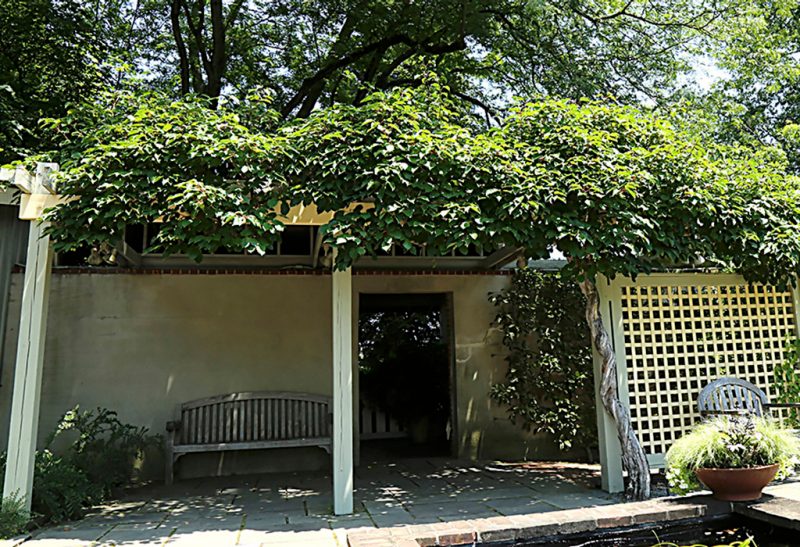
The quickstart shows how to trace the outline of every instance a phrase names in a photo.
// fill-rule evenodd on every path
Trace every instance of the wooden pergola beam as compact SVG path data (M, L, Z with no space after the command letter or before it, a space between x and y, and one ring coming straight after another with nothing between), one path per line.
M483 267L486 269L492 269L503 266L510 262L524 251L524 247L507 246L509 247L504 247L492 253L483 260Z

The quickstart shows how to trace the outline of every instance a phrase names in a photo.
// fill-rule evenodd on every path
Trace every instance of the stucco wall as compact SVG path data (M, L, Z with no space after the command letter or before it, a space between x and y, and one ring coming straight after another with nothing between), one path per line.
M307 275L139 275L57 274L53 276L43 382L40 439L47 435L63 412L78 403L84 408L103 406L117 410L124 421L145 426L160 434L179 402L239 390L284 390L331 394L331 277ZM504 410L491 403L487 394L492 383L502 378L505 371L499 334L489 327L494 312L486 297L509 282L506 276L422 275L356 275L353 281L354 293L451 292L454 316L458 422L458 448L462 458L523 458L552 457L556 454L548 443L533 439L507 421ZM296 451L229 455L227 461L198 457L183 467L189 474L206 472L203 467L213 465L220 470L258 466L269 459L271 467L286 468L303 461L310 466L325 465L324 453L308 450L308 457L298 459ZM5 362L12 365L16 342L22 275L12 276ZM6 445L13 366L5 366L0 389L0 448Z

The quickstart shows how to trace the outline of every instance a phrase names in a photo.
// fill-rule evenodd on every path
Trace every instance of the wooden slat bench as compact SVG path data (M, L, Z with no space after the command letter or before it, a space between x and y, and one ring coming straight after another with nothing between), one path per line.
M370 406L362 400L360 403L359 426L359 440L369 440L403 438L408 437L408 433L404 427L384 411L378 408Z
M700 392L697 403L701 416L706 417L717 415L751 415L762 416L772 409L779 409L800 408L800 403L770 403L767 394L761 389L748 381L732 377L723 377L709 383Z
M331 442L330 397L304 393L282 392L250 392L246 393L234 393L195 400L182 404L179 409L179 420L167 422L166 451L166 471L165 482L169 484L173 483L175 463L182 455L193 453L308 446L324 448L330 454Z

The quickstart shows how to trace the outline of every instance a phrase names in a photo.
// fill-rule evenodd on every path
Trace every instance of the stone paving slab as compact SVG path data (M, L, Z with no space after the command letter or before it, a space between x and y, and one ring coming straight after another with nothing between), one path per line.
M786 499L796 500L800 501L800 481L795 480L793 481L766 487L764 491L767 494Z
M275 526L284 525L289 523L289 515L272 513L260 513L257 512L248 514L243 525L248 528L252 528L258 530L263 530ZM299 518L299 514L294 518Z
M756 503L738 503L734 504L734 508L735 512L759 521L782 528L800 531L800 500L769 496L768 498Z
M486 505L500 515L505 516L543 512L559 510L560 508L553 505L545 501L532 498L515 498L511 499L500 499L487 501Z
M612 498L608 498L597 496L582 494L547 494L538 496L536 499L543 501L559 509L571 509L585 507L611 505L619 501Z
M171 535L171 530L164 529L154 530L144 530L124 525L120 525L115 527L100 540L102 545L116 546L123 545L143 544L152 545L162 545L169 540Z
M192 532L219 531L237 531L241 529L246 519L244 515L234 518L221 520L207 519L186 520L179 524L173 521L167 520L159 529L164 528L168 529L177 528L181 533Z
M482 503L451 501L440 503L421 503L407 504L403 507L417 520L425 519L427 517L432 517L438 520L443 520L463 518L483 518L493 516L497 516L497 513Z
M337 538L332 530L301 531L265 532L257 532L244 530L239 538L239 545L267 545L271 546L275 545L292 544L296 546L303 545L311 545L324 547L337 545Z
M111 513L89 516L73 524L75 528L99 527L113 525L123 521L127 524L149 524L154 527L163 521L169 513L167 512L145 512L137 513L118 514Z
M581 507L609 501L590 485L599 480L599 467L571 467L558 464L553 468L516 465L466 463L444 458L420 458L387 463L367 463L356 470L354 515L332 516L331 480L329 473L290 473L180 481L172 486L154 485L131 490L119 501L95 508L85 519L66 526L37 531L22 547L66 547L140 545L168 547L175 545L221 546L228 545L318 545L345 546L347 534L379 529L405 541L411 539L406 530L410 525L439 526L444 521L474 521L481 519L559 508L549 498L563 498L562 502Z
M97 544L92 541L87 541L75 539L65 539L38 539L34 541L29 541L22 544L26 546L30 544L36 547L92 547Z
M373 520L367 517L359 517L359 518L350 520L340 521L329 521L330 527L335 530L339 529L344 530L350 530L354 529L367 528L371 529L375 527L375 524Z
M33 535L34 539L39 540L77 540L91 542L99 541L105 535L114 527L84 528L52 528L40 531ZM30 542L27 542L23 545L27 545Z
M169 540L163 545L171 547L198 547L203 546L228 547L232 547L236 545L239 538L239 534L228 531L197 531L184 533L177 532L169 538Z
M395 526L415 524L416 520L408 511L401 507L397 507L377 512L369 512L369 519L373 522L375 527L384 528Z

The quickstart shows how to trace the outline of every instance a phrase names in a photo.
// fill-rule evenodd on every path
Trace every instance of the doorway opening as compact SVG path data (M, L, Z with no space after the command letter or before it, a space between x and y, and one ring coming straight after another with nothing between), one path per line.
M358 348L359 356L359 425L362 456L379 459L382 455L415 457L452 455L456 437L454 363L451 298L449 294L360 294Z

